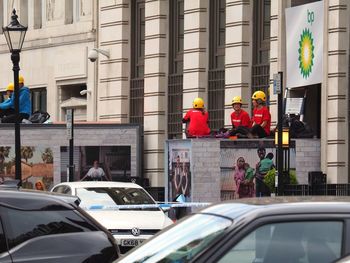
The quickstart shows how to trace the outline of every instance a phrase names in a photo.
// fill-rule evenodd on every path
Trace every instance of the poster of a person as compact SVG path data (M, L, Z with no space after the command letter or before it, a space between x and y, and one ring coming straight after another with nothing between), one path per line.
M184 195L187 201L189 201L191 194L191 179L190 166L189 149L173 149L171 152L170 175L169 182L169 200L174 200L178 196L182 194Z

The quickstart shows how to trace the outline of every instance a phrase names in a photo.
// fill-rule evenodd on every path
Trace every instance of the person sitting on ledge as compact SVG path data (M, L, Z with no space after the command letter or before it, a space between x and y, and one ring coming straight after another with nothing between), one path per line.
M27 119L30 117L31 113L31 107L30 92L29 88L24 85L24 78L21 76L19 76L19 107L20 117L19 121L20 123L23 119ZM15 106L15 99L14 92L13 92L10 98L7 102L8 103L0 104L0 117L2 117L1 122L4 123L15 123L16 121Z
M15 112L14 108L8 108L8 107L9 103L11 102L11 98L12 94L14 91L14 85L13 83L9 83L6 90L6 95L7 99L1 103L0 104L0 108L6 108L8 109L2 110L0 114L0 118L2 118L7 115L14 114Z
M232 100L232 106L234 110L231 114L231 119L232 129L230 133L231 136L245 137L244 135L248 134L250 130L251 123L249 115L246 111L242 109L242 100L240 96L235 96Z
M248 138L262 138L266 137L270 135L271 117L270 113L268 109L265 105L266 100L266 96L264 92L262 91L257 91L253 93L252 97L252 101L254 109L253 108L252 127L249 133L247 134Z
M203 99L199 98L195 98L193 102L193 108L188 111L184 117L182 121L184 123L188 123L188 128L186 134L187 138L196 137L204 137L210 135L210 129L208 125L209 115L207 111L205 111L204 107L204 103Z

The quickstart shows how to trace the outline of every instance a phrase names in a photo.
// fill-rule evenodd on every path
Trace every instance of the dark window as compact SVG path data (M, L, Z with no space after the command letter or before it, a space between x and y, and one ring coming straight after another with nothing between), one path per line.
M26 0L20 0L20 14L19 19L21 24L25 26L28 26L28 1Z
M255 0L254 3L253 34L253 64L269 64L270 48L270 18L271 0Z
M269 99L268 86L269 88L270 70L270 18L271 0L254 0L254 5L253 9L254 13L253 20L253 54L252 77L252 93L257 90L261 90L265 92Z
M47 95L46 88L41 88L39 89L31 89L31 98L32 108L32 112L39 111L47 111Z
M3 253L7 251L8 250L7 248L6 237L5 237L1 221L0 219L0 253Z
M209 124L212 129L217 129L222 128L224 125L225 88L225 32L226 10L225 6L226 2L225 0L210 0L209 43L209 61L208 84L208 100Z
M178 138L182 138L182 124L183 92L183 59L184 37L184 0L173 0L169 2L169 66L168 89L168 139Z
M319 1L321 0L291 0L291 5L292 7L306 4Z
M42 0L34 0L34 29L38 29L42 28Z
M332 262L341 256L343 226L343 222L296 222L271 224L260 227L245 237L218 261L220 263L231 262L229 263L256 262L267 262L271 263L290 262L302 262L309 263L316 262L321 263Z
M3 32L3 29L2 29L4 25L4 15L3 17L4 13L4 8L3 1L0 1L0 34L4 33Z
M60 234L68 233L85 232L96 231L96 228L84 220L73 211L72 210L50 211L22 211L6 208L2 208L3 212L0 214L4 215L4 221L8 243L10 249L28 240L42 236Z
M65 24L72 24L73 22L73 9L74 1L70 0L66 0L65 3Z
M169 66L169 74L183 74L183 60L184 38L184 0L172 0L169 4L169 46L169 59L170 57Z
M143 125L144 105L144 63L145 41L145 5L144 0L136 0L131 2L132 11L131 30L131 72L130 95L130 123L137 123Z

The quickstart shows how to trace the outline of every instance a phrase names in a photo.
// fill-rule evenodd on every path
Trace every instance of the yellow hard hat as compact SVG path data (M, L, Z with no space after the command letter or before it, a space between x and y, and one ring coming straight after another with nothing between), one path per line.
M23 76L19 76L19 84L23 84L24 83L24 79Z
M12 82L8 84L6 91L14 91L14 82L13 84Z
M231 105L232 103L232 105L237 103L239 104L242 104L242 100L241 96L235 96L236 97L233 97Z
M199 98L195 98L197 99L194 99L193 104L193 108L198 109L203 109L204 107L204 103L203 99Z
M253 93L252 98L253 100L257 100L259 99L263 101L264 103L266 100L266 96L264 92L262 91L257 91Z

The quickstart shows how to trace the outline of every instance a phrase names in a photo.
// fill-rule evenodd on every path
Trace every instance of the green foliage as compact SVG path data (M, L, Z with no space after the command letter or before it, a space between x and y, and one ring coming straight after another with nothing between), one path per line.
M53 163L53 153L51 149L50 148L46 148L44 152L42 154L42 159L44 162L45 163Z
M26 160L26 163L28 163L28 159L31 159L33 157L35 149L35 147L31 147L26 146L22 147L21 148L21 158Z
M277 169L273 168L266 174L264 178L264 182L268 187L270 189L271 193L274 193L275 191L275 182L276 170ZM296 171L294 170L290 170L289 174L289 178L290 184L298 184L298 182L296 176Z

